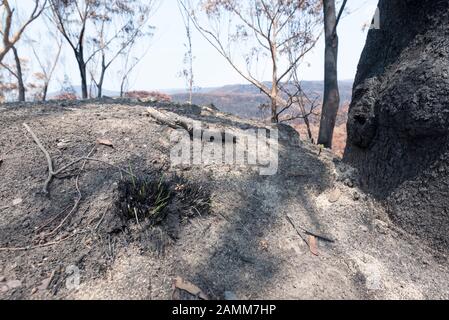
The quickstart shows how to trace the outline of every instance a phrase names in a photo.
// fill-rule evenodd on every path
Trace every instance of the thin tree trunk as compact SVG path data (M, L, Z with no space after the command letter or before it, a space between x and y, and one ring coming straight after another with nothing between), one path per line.
M100 99L101 99L103 95L102 92L103 81L104 77L104 74L103 71L99 82L97 85L97 98Z
M124 88L123 90L124 85L122 81L120 91L120 98L123 98L124 94Z
M84 61L83 52L81 48L79 52L75 52L76 57L80 73L81 80L82 98L83 99L87 99L88 97L87 77L86 67L86 63Z
M278 83L277 53L276 40L275 37L270 44L271 56L273 65L272 73L272 77L271 100L271 108L272 114L271 123L277 123L279 122L277 110L277 106L278 102L277 100L279 92ZM276 35L277 29L277 24L275 21L273 24L273 35Z
M42 93L42 101L46 101L48 90L49 83L50 82L46 81L43 88Z
M190 72L189 77L190 75L189 84L189 104L192 104L193 96L193 62L192 43L190 31L190 26L188 35L189 41L189 52L190 68Z
M120 89L120 98L123 98L124 96L125 83L127 78L127 76L123 77L121 82Z
M191 106L193 99L193 69L191 65L190 69L190 73L189 88L189 103Z
M277 105L277 99L275 98L271 98L271 122L274 123L278 123ZM272 93L273 95L273 92Z
M304 106L302 105L301 100L300 102L298 98L298 104L300 107L303 117L304 123L305 123L309 139L312 142L310 143L314 143L313 135L311 129L310 121L309 120L309 116L306 111Z
M335 0L324 0L325 40L325 65L324 88L324 94L322 112L318 142L318 144L322 144L326 148L332 148L332 139L340 102L337 71L338 51L338 36L336 30L337 21L335 4Z
M18 101L24 102L26 99L26 91L23 79L23 76L20 58L17 50L13 45L12 49L14 56L16 65L16 69L18 84L18 89L19 93L18 97Z
M102 89L104 81L105 74L107 69L107 67L105 63L105 56L103 52L102 57L101 72L100 79L97 85L97 98L102 98Z
M310 140L313 144L314 141L313 136L311 129L310 122L307 115L306 117L305 115L304 119L304 123L305 122L308 134L308 136Z

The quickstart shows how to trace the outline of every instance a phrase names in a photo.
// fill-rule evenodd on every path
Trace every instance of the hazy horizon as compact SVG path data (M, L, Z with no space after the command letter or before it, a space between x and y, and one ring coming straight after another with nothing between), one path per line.
M186 40L185 30L176 0L163 0L158 9L150 18L150 24L155 27L153 39L139 43L138 52L149 50L131 77L129 90L179 90L186 87L185 80L178 76L182 69L185 50L184 44ZM364 25L370 22L374 14L377 4L377 0L364 0L356 3L349 1L347 6L348 14L342 18L338 29L340 41L338 70L340 79L354 79L358 62L365 42L367 30L362 30ZM195 87L205 88L247 83L215 50L197 31L193 29L193 43ZM65 44L55 76L50 85L49 92L60 91L65 76L67 76L73 86L78 86L80 82L79 73L73 53ZM306 56L299 69L301 80L322 81L324 72L324 40L322 36L315 48ZM120 69L120 63L116 63L111 66L104 83L104 88L113 91L119 91L119 80L117 73ZM30 28L30 32L41 44L43 50L48 42L48 35L44 23L37 21ZM20 41L19 46L19 51L23 57L31 56L30 50L27 46L26 41ZM259 79L268 79L269 75L262 70ZM36 69L36 65L31 65L32 70ZM48 51L53 50L48 46Z

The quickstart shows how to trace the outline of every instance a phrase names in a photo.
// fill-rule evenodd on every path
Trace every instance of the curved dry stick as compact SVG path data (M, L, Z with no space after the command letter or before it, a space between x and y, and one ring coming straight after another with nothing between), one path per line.
M53 162L50 155L42 144L39 139L36 135L26 123L23 123L23 125L33 138L33 139L40 149L44 154L47 160L49 172L47 180L46 180L43 188L43 192L48 195L49 193L48 189L49 185L55 176L76 164L82 161L93 161L103 163L115 168L121 172L131 176L132 177L137 178L133 174L117 166L106 161L89 157L90 153L87 157L80 158L73 161L67 165L55 171L54 172Z
M113 164L103 160L94 158L87 157L84 157L77 159L53 173L56 175L62 172L72 166L82 161L90 161L102 163L112 167L123 173L124 173L132 177L137 178L136 176L128 171L117 166Z
M58 217L67 211L70 207L70 205L66 207L60 212L52 218L48 220L43 224L37 228L35 232L38 233L54 222Z
M55 174L53 168L53 162L50 155L49 154L42 144L39 139L31 129L26 123L22 123L25 128L30 134L35 142L44 154L47 160L48 168L48 177L44 185L43 192L48 195L49 194L48 190L48 186L52 180Z
M83 232L78 232L80 233L75 233L59 240L58 241L48 242L40 245L23 247L4 247L0 248L0 252L4 252L7 251L12 252L21 251L25 251L37 249L51 246L55 245L72 238L80 234L85 233Z

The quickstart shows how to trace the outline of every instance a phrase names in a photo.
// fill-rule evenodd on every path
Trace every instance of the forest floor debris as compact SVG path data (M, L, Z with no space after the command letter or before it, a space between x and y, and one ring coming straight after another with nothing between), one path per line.
M209 299L239 298L246 299L449 299L449 267L447 253L436 251L392 224L382 205L358 188L354 178L350 187L345 181L350 170L328 151L293 138L279 141L279 172L272 176L261 176L252 167L219 165L173 168L170 162L172 128L157 121L148 114L147 105L123 102L107 103L91 101L71 103L69 107L57 102L33 105L11 104L0 110L0 151L3 161L0 167L0 276L0 298L7 299L127 299L172 299L174 280L180 277L198 288ZM169 104L151 104L154 109L203 122L212 127L251 128L265 125L254 121L244 120L217 111L202 113L200 107ZM137 193L147 194L148 189L156 206L134 197ZM27 124L43 147L38 149L35 140L22 123ZM52 185L47 194L42 192L50 176ZM195 294L181 294L182 298L199 299ZM79 190L83 195L74 211L70 213L79 197ZM61 141L70 141L61 149L58 145ZM15 198L23 201L12 205ZM334 190L341 190L337 198ZM306 240L300 241L298 233Z

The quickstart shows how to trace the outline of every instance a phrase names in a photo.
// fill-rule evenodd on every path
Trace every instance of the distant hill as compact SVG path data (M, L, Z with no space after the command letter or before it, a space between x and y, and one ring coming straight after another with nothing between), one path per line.
M268 98L255 87L249 84L237 84L235 85L228 85L216 88L206 88L194 93L193 100L193 104L204 105L213 104L222 111L230 113L247 118L259 118L267 116L268 112L262 112L258 106L269 103ZM319 97L318 100L321 100L323 89L323 81L304 81L302 84L304 92L311 97ZM352 93L352 80L340 81L340 92L342 105L350 101ZM170 95L174 101L182 103L188 100L188 93L176 93Z
M269 119L271 112L267 109L261 109L260 106L264 104L269 104L269 99L254 86L250 84L235 84L219 87L208 87L197 89L193 96L193 103L197 105L208 105L212 104L221 111L239 116L243 118L254 119ZM334 150L337 154L342 155L346 142L346 127L348 107L352 96L352 80L344 80L339 82L340 88L341 106L337 120L334 138ZM316 98L318 103L322 102L323 85L323 81L302 81L302 88L309 98ZM174 102L185 103L188 99L188 93L183 89L172 88L158 91L169 95ZM314 139L317 139L320 120L321 107L319 106L314 110L317 115L311 115L309 118ZM300 119L290 122L300 133L303 138L307 137L307 131L303 121ZM119 92L105 89L103 91L105 96L115 97L119 96ZM74 86L73 89L78 96L81 96L81 86ZM50 100L62 92L54 92L49 94ZM93 86L91 95L96 96L96 91ZM269 87L270 83L264 83ZM298 111L292 111L295 115Z
M110 90L103 88L103 95L111 97L118 97L121 93L117 91ZM81 86L72 86L73 89L75 94L79 97L83 96L82 95L82 91ZM62 91L54 91L56 92L51 92L48 94L48 98L51 99L63 93ZM93 85L92 88L88 88L88 92L90 91L92 96L96 98L97 92L97 88Z

